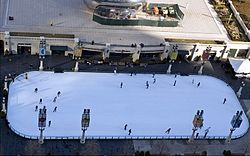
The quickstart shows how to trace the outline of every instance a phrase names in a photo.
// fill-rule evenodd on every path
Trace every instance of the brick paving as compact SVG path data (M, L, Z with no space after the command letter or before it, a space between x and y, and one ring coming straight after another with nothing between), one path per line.
M38 144L38 140L31 140L23 138L17 135L9 129L5 119L0 119L0 155L131 155L138 151L150 151L151 154L163 155L186 154L200 154L206 150L208 155L222 155L223 150L230 150L234 153L250 155L250 151L249 147L250 143L250 134L249 132L241 138L232 141L231 144L226 144L224 140L197 140L192 143L188 143L187 140L87 140L85 145L80 144L78 140L46 140L43 145ZM35 71L39 66L39 61L38 56L20 55L4 56L0 55L0 74L1 82L3 82L4 75L11 73L19 74L30 70L30 64L32 64ZM242 80L240 79L232 79L230 75L225 74L221 66L222 63L210 62L206 62L204 69L204 74L212 75L228 83L236 91L237 91ZM124 66L118 66L118 72L130 72L135 71L138 73L166 73L169 64L163 64L149 65L146 67L134 66L133 68ZM61 67L68 71L69 71L73 68L75 63L71 58L62 56L47 56L44 63L46 68L50 69L56 67ZM181 63L175 62L172 69L174 74L175 73L197 74L201 63L193 62L187 63L189 62L182 61ZM80 71L103 72L113 72L115 66L103 65L88 65L80 62ZM248 111L250 107L250 81L245 79L246 86L243 90L241 101L243 107L245 111ZM2 97L2 93L0 93L0 97Z

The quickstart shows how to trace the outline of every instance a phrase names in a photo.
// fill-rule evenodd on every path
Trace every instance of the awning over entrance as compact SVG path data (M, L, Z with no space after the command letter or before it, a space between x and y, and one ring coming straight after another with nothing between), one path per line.
M51 47L50 45L50 50L53 51L65 51L63 52L68 51L68 46L56 46L52 45Z

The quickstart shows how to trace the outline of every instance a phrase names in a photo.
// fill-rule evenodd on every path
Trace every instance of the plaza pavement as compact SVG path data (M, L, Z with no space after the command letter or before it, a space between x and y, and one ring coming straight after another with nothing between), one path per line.
M88 41L94 40L99 43L128 44L140 42L146 44L160 44L166 38L190 39L203 40L228 40L227 33L208 0L199 0L201 1L193 0L165 0L165 3L173 4L177 3L180 5L180 9L184 12L184 19L180 21L180 25L177 27L158 27L136 26L105 26L92 21L92 12L88 9L83 0L42 0L44 1L36 0L0 0L0 4L4 8L1 12L3 18L0 19L3 24L2 29L0 24L0 30L4 31L37 32L50 33L57 34L55 33L75 34L75 37ZM8 16L13 16L14 20L9 22ZM53 22L53 26L49 25ZM162 2L163 0L156 0Z
M38 140L33 140L25 139L17 135L8 128L7 123L5 119L0 119L0 155L84 155L131 155L138 151L150 151L151 154L163 155L186 154L200 154L206 150L208 155L222 155L223 150L230 150L234 153L250 155L250 151L249 147L250 143L250 134L249 130L241 139L232 140L230 144L226 144L224 140L195 140L194 143L188 143L187 140L87 140L85 145L80 144L78 140L46 140L43 145L38 144ZM38 65L39 61L38 56L23 55L1 56L0 63L1 79L3 82L3 77L9 73L22 73L29 70L29 65L33 64L34 68L38 70ZM221 63L211 62L206 62L204 70L204 74L211 75L223 80L229 84L236 92L238 89L241 81L240 79L234 80L228 75L226 75L221 67ZM135 71L138 73L165 73L169 64L157 64L155 65L149 65L146 67L134 66L133 68L122 66L118 66L118 72L128 72ZM74 62L69 57L59 56L48 56L45 60L45 66L54 67L61 67L69 71L74 67ZM200 64L201 63L192 62L188 63L184 61L180 62L175 62L173 66L173 73L182 73L197 74ZM79 67L80 71L113 72L115 66L103 65L89 65L81 63ZM242 105L245 111L249 110L250 106L250 94L249 90L250 80L243 80L246 82L246 86L243 90L243 94L241 100ZM196 70L193 66L197 66Z

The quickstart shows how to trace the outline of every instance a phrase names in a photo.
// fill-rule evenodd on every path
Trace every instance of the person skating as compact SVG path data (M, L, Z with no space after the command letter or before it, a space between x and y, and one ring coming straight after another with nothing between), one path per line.
M36 104L35 111L38 111L38 106Z
M153 83L154 84L156 82L156 78L154 78Z
M200 85L200 81L197 85L198 88Z
M173 86L176 86L176 81L175 79Z
M57 96L59 97L61 94L60 90L59 92L58 90Z
M55 98L54 96L53 102L55 103L57 99L57 95Z
M129 131L128 135L130 135L132 131L131 130L130 128L129 130L128 133Z
M50 127L51 123L51 121L48 122L48 127Z
M123 86L123 82L120 83L120 88L124 87Z
M58 111L57 110L57 106L56 106L53 111L54 112Z
M164 132L168 134L169 134L171 130L171 128L169 128Z
M42 104L42 98L40 98L39 103L40 104Z
M35 88L34 92L37 93L38 92L38 88Z
M227 99L225 98L224 97L223 104L225 104Z
M127 128L127 124L125 124L124 129L126 132Z

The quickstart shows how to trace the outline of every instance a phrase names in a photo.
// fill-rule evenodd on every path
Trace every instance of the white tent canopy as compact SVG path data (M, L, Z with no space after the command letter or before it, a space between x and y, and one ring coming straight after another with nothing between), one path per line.
M249 77L250 75L250 61L247 59L243 59L229 58L229 61L236 74L236 76L240 77L244 76Z

